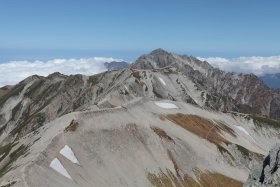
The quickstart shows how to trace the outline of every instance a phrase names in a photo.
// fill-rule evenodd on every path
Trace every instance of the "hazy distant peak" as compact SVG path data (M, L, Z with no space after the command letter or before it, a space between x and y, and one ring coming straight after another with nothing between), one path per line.
M273 88L280 88L280 73L276 73L278 74L268 74L261 76L260 75L260 79L261 79L269 86Z
M130 64L128 62L122 61L113 61L111 62L105 62L104 64L108 71L116 70L120 70L123 69L128 68Z

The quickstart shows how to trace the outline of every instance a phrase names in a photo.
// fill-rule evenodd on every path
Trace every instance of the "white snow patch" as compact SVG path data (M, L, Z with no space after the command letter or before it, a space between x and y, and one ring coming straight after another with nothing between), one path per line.
M249 135L248 131L247 131L241 126L236 126L236 128L248 135Z
M73 163L75 164L79 164L79 162L76 157L74 153L71 148L67 145L65 145L63 149L60 150L60 154L67 158L69 160Z
M162 108L169 109L174 109L178 108L175 104L169 103L159 102L155 102L156 105Z
M62 164L61 163L56 157L55 160L54 158L50 164L50 167L59 173L68 178L72 180L71 176L69 174Z
M125 90L128 92L129 92L129 91L126 85L124 85Z
M159 77L160 82L165 86L166 86L166 85L165 81L161 78Z

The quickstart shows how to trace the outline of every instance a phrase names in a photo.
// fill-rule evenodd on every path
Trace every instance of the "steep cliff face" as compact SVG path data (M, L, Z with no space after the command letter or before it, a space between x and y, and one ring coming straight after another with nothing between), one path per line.
M278 144L273 147L269 152L269 153L265 158L262 164L261 164L257 167L253 168L244 186L248 186L257 187L266 186L275 187L280 186L280 144Z
M275 119L279 119L280 109L279 100L280 96L279 91L270 88L264 84L265 83L253 74L248 75L244 74L228 73L212 67L209 63L200 61L194 57L190 57L185 55L181 56L176 54L167 52L161 49L157 49L149 54L141 56L131 67L138 69L152 69L163 68L169 66L176 67L177 70L205 84L208 91L214 93L216 92L227 97L231 97L234 101L235 106L239 106L239 110L242 112L248 112L250 111L256 114L260 114L268 116Z

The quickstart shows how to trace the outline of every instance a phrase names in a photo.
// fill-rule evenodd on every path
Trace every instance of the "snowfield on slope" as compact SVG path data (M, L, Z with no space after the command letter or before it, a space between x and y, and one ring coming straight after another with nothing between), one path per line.
M160 82L165 86L166 86L166 85L165 81L161 78L159 77Z
M50 164L50 167L62 175L72 180L71 176L69 174L67 171L61 163L56 157L55 160L54 158Z
M33 144L29 155L18 159L22 166L14 169L9 175L5 175L0 182L0 186L10 181L18 180L17 186L46 186L46 181L49 186L69 187L86 186L136 186L152 186L147 175L159 176L169 174L161 171L169 170L176 175L172 158L178 163L178 168L183 174L190 175L193 167L197 167L202 171L211 171L222 174L235 180L243 182L247 179L249 172L247 168L250 162L246 159L236 159L234 163L239 167L232 166L212 142L201 138L187 129L183 130L180 125L169 120L161 120L160 116L175 115L179 113L189 117L196 115L195 120L203 118L207 120L216 122L221 121L227 126L236 131L237 137L230 136L225 132L224 136L233 146L225 147L235 158L239 158L242 153L235 149L234 144L240 145L252 152L264 154L272 143L279 142L277 135L267 137L249 130L254 122L241 118L235 118L230 114L205 110L199 107L185 103L165 100L144 102L140 100L135 103L128 105L126 109L122 108L116 109L105 109L101 111L87 111L70 113L45 125L45 129L41 128L40 134L35 134L32 139L22 139L26 145L40 137L42 138ZM72 152L79 163L87 163L79 167L63 159ZM74 118L80 124L75 132L64 132ZM253 142L247 134L236 127L243 125L257 141ZM42 157L38 157L39 153L46 155L47 163L40 162ZM31 163L25 170L21 169ZM185 120L192 120L191 117ZM208 155L202 157L199 155Z
M155 102L156 105L162 108L167 109L177 109L178 108L175 104L171 103L159 102Z
M250 136L250 135L247 130L246 131L243 127L239 126L236 126L236 128L245 133L245 134Z
M67 145L65 145L63 149L60 150L60 154L62 155L72 162L72 163L80 165L79 164L79 162L71 148Z

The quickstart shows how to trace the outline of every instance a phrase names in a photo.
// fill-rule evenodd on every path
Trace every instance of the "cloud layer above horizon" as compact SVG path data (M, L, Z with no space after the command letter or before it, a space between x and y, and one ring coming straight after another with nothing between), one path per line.
M211 65L222 70L230 72L245 73L252 73L258 76L261 76L267 74L271 74L280 73L280 56L274 56L266 57L255 56L251 57L242 57L230 59L219 57L212 57L206 58L198 57L198 59L209 62Z
M118 61L122 61L122 59L118 59L102 57L96 57L92 58L72 59L55 59L47 61L11 61L3 63L0 63L0 87L7 85L13 85L28 77L29 76L37 74L37 75L46 76L50 74L55 72L59 72L66 75L74 74L78 74L91 75L105 71L106 71L106 67L104 65L105 62ZM230 59L219 57L212 57L206 58L198 57L198 59L207 61L213 66L228 72L247 73L253 73L259 76L267 74L271 74L280 73L280 56L271 56L269 57L242 57L238 58Z
M28 76L35 75L47 76L48 75L55 72L59 72L66 75L74 74L78 74L91 75L105 71L106 71L106 67L104 65L105 62L118 61L123 61L120 59L109 58L101 57L93 57L95 58L79 59L58 59L50 60L45 62L41 61L32 61L34 62L26 61L13 61L2 63L0 63L0 87L7 85L13 85L28 77Z

